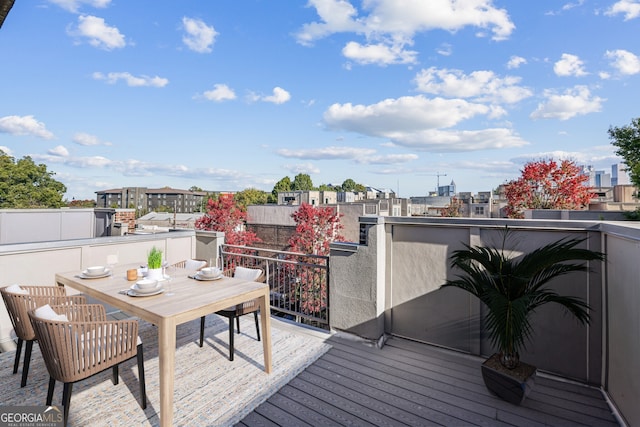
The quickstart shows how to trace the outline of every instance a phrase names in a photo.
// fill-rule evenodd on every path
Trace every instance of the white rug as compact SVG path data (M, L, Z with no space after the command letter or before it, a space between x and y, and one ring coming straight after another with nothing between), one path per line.
M204 347L199 348L199 320L178 326L176 360L174 406L174 426L231 426L239 421L329 349L329 345L316 338L272 328L272 351L273 369L271 375L264 372L262 343L255 339L255 326L252 315L241 317L241 334L235 334L235 361L228 361L228 324L226 319L211 314L207 319ZM145 371L148 405L144 412L139 405L139 387L135 358L120 365L120 383L116 386L112 385L110 369L86 380L74 384L69 419L69 426L109 425L114 426L159 425L159 388L156 327L140 320L140 335L144 343ZM22 360L17 374L12 374L15 352L0 353L0 405L45 405L49 377L37 344L34 344L27 386L20 389ZM53 405L61 405L62 384L57 382Z

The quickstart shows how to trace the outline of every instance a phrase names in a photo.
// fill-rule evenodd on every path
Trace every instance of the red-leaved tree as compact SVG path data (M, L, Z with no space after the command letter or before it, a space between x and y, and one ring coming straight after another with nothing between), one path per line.
M341 215L337 213L333 207L315 207L307 203L303 203L298 210L291 215L296 223L296 230L288 242L292 251L318 255L329 255L329 242L342 240L345 238L339 234L343 227L340 221Z
M445 217L462 217L462 201L455 196L452 197L449 205L443 208L440 212L440 216Z
M511 218L523 218L525 209L560 209L577 210L584 209L595 195L585 183L589 179L573 161L563 160L559 163L553 160L541 160L527 163L524 167L520 178L509 183L505 187L505 195L507 199L506 214Z
M250 245L261 240L255 233L246 230L244 226L246 221L246 211L238 205L231 194L221 194L218 200L208 199L207 212L195 222L195 229L225 232L225 243L233 245Z
M296 230L289 240L291 251L307 254L322 255L328 255L330 242L345 240L340 233L343 227L340 221L340 216L333 207L315 207L309 204L303 203L298 210L291 215L296 223ZM308 266L301 269L295 265L288 265L299 284L297 291L301 310L307 314L319 315L327 306L327 270L323 268L313 268ZM297 261L309 265L318 263L318 259L311 257L300 257Z

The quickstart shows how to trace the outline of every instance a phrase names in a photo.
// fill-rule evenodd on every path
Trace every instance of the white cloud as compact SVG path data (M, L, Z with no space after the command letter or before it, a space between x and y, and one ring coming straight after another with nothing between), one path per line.
M607 58L612 59L611 66L618 70L622 74L627 75L631 75L640 73L640 58L634 54L625 50L620 49L613 51L607 51L605 55Z
M125 47L126 43L125 38L116 27L107 26L103 18L87 15L82 15L78 17L78 23L77 27L68 29L68 33L73 36L84 37L88 39L89 44L95 47L106 50L111 50Z
M558 94L550 90L545 90L544 95L546 101L539 104L537 108L530 116L533 119L552 119L567 120L579 115L584 115L595 112L599 112L602 108L602 104L605 100L596 96L592 96L589 90L586 86L575 86L574 88L568 89L562 94Z
M507 64L507 68L510 69L516 69L523 65L527 63L526 59L522 57L513 55L515 56L511 56Z
M49 2L54 4L68 11L73 13L77 13L81 5L85 4L91 7L98 8L105 8L109 6L112 0L48 0Z
M529 144L510 129L502 128L488 128L479 130L454 130L448 131L433 129L426 130L419 132L400 134L394 139L395 144L418 150L434 152L458 152L521 147Z
M270 102L276 104L281 104L285 103L290 100L291 96L287 91L279 87L274 87L272 95L268 96L261 97L261 100L265 102Z
M74 135L72 139L73 142L79 145L86 146L92 146L103 145L108 146L112 145L111 142L103 142L97 137L93 135L86 133L79 132Z
M605 146L598 146L584 147L582 151L568 151L556 150L525 154L515 157L511 160L516 163L523 164L541 159L569 160L575 162L578 166L592 165L605 168L609 171L612 164L619 163L620 159L614 154L613 146L607 145Z
M296 175L301 173L306 174L319 174L321 170L309 162L304 164L283 165L284 169L289 171L289 173Z
M4 152L6 155L14 157L13 156L13 151L8 147L4 146L0 146L0 151Z
M353 41L348 43L342 50L342 54L347 58L361 64L376 64L380 65L397 64L411 64L416 63L417 52L404 50L401 45L391 46L383 44L371 44L363 45Z
M336 159L357 159L358 157L369 156L376 152L375 149L332 146L328 147L315 149L300 149L294 150L284 149L280 149L275 152L282 157L290 158L307 159L319 160Z
M358 18L358 12L349 2L342 0L310 0L309 5L315 8L321 21L305 24L297 35L298 41L305 44L337 32L352 32L365 34L369 37L376 36L397 40L411 37L418 32L440 29L454 32L468 26L472 26L492 30L494 40L502 40L507 38L515 28L505 9L496 9L490 0L477 0L469 2L461 2L454 0L432 0L428 1L412 0L401 2L394 0L375 0L364 2L363 11L369 14Z
M361 157L354 159L356 163L363 164L390 165L395 164L401 164L416 160L420 157L415 154L389 154L387 155L383 155L367 156Z
M373 0L362 2L362 14L347 0L309 0L309 6L315 8L320 21L304 24L299 32L295 35L298 42L303 45L310 45L317 40L338 33L352 33L366 38L366 43L348 42L343 50L344 55L365 64L415 63L416 52L404 50L405 46L413 45L413 37L418 33L440 29L454 33L468 26L476 27L482 30L475 33L481 38L486 30L491 31L493 40L506 40L515 28L505 9L498 9L493 6L492 0L477 0L465 2L454 0L408 0L401 2L394 0Z
M100 168L114 165L114 162L102 156L82 157L72 157L62 156L58 154L49 154L47 155L32 155L31 157L35 160L43 161L47 163L52 163L63 164L71 167L80 168Z
M584 69L583 65L584 65L583 61L576 55L566 54L562 54L561 59L554 64L554 72L559 76L584 76L588 74Z
M56 156L63 157L67 157L69 156L69 152L64 146L60 145L57 146L49 150L48 151L49 154Z
M23 116L13 116L0 117L0 133L6 133L14 135L33 135L48 140L54 138L54 134L46 129L45 124L36 120L33 115Z
M277 150L276 153L281 156L287 158L309 159L316 160L351 160L359 164L376 164L383 165L404 163L418 159L418 156L414 154L399 154L377 155L375 149L338 146L330 146L328 147L313 149L298 149L296 150L282 149Z
M325 37L334 33L345 32L361 32L366 28L355 19L357 16L357 11L347 0L309 0L308 7L314 7L322 22L315 22L303 25L301 31L296 34L297 41L304 45L310 45L316 40Z
M206 91L201 95L208 100L212 101L221 102L227 100L231 100L236 99L236 95L234 91L225 84L215 84L213 90Z
M189 49L199 53L208 53L212 51L212 47L218 34L215 30L213 26L209 26L201 20L191 18L183 17L182 24L183 22L183 27L186 33L182 39L184 43Z
M584 4L584 0L579 0L575 3L567 3L562 6L562 10L565 11L573 9L573 8L582 6Z
M492 148L515 147L526 145L525 141L508 129L488 129L476 131L444 131L439 128L449 128L478 115L490 115L494 113L494 109L484 105L459 99L427 98L421 95L413 97L403 97L396 99L389 99L370 105L334 104L324 112L324 122L329 129L350 131L373 137L389 139L395 144L425 151L451 152Z
M111 72L106 74L106 75L100 72L94 72L92 76L95 80L104 80L110 84L114 84L121 80L125 81L128 86L133 87L149 86L154 87L165 87L169 82L169 80L158 76L152 77L144 75L134 76L127 72Z
M583 6L584 2L584 0L578 0L577 2L573 3L569 2L562 5L560 9L556 11L555 10L551 10L547 12L545 12L545 15L550 16L554 16L559 15L563 12L569 11L570 10L574 8Z
M620 0L613 4L605 13L605 15L614 16L618 14L625 14L624 21L634 19L640 17L640 1L634 0Z
M339 129L386 137L390 134L404 130L409 132L432 128L450 127L479 114L487 114L490 109L486 106L457 99L453 100L448 100L441 98L428 98L421 95L413 97L408 96L395 99L387 99L372 105L332 104L324 114L324 121L330 129Z
M436 50L436 52L440 55L445 56L449 56L453 53L453 49L450 43L442 43Z
M416 75L415 82L419 91L449 97L473 98L479 101L487 101L501 103L516 103L532 95L531 89L517 85L521 82L521 77L508 76L501 78L497 76L491 71L474 71L466 76L461 70L449 69L439 69L433 67L421 71Z

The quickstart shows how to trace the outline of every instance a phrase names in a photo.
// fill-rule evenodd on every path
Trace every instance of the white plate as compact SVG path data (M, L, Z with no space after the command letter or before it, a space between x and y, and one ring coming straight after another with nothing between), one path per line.
M139 288L137 284L135 284L131 286L130 290L131 290L138 294L142 295L157 293L158 290L162 290L164 288L161 286L157 286L152 288L146 289Z
M86 270L82 272L79 276L81 278L86 279L90 279L103 278L111 275L111 270L107 269L105 269L107 270L103 273L99 275L88 275L86 274Z
M217 275L219 276L209 277L202 276L198 273L193 277L197 280L204 281L208 281L217 280L223 278L224 276L223 274Z
M164 287L159 289L157 289L153 292L149 293L139 293L132 289L127 290L127 294L128 296L139 297L150 296L159 294L165 291Z

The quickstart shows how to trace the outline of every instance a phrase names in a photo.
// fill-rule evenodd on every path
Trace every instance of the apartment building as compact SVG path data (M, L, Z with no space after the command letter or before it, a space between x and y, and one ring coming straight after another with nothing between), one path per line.
M154 211L167 211L181 213L190 213L203 211L206 206L206 197L208 193L203 191L194 191L178 189L167 187L152 189L145 187L125 187L121 188L105 190L96 192L96 197L97 207L110 208L130 208L139 210Z

